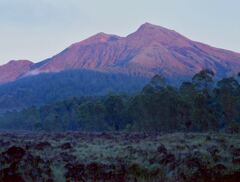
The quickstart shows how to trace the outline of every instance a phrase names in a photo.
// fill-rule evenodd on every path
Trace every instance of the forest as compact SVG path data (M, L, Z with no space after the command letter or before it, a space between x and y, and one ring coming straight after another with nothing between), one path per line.
M19 111L25 108L31 107L33 105L37 107L67 99L74 96L76 97L89 96L102 96L110 92L117 93L133 93L140 90L149 80L138 76L131 76L122 74L104 73L99 71L81 70L68 70L63 72L55 73L46 73L39 75L27 77L23 77L14 82L10 82L5 84L0 85L0 114L8 111L17 110Z
M0 128L4 130L20 130L58 132L67 131L75 131L98 132L102 131L111 132L117 132L121 131L128 132L143 132L147 133L162 132L206 132L211 131L236 133L240 132L240 86L237 78L231 77L227 77L217 81L214 76L214 72L206 69L201 71L193 76L191 81L183 82L180 87L175 87L167 84L164 77L156 74L147 85L140 92L133 94L120 94L110 93L104 96L73 97L65 100L38 107L34 106L18 111L7 112L0 117Z

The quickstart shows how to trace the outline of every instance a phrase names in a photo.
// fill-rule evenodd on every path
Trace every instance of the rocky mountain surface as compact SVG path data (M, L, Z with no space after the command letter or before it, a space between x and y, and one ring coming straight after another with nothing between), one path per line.
M29 71L31 66L33 63L31 61L25 60L20 60L16 61L11 61L4 65L0 66L0 84L1 84L16 80L17 79L28 71Z
M31 69L26 69L26 67L17 69L21 74L24 72L24 76L38 75L44 73L52 73L70 70L75 70L84 69L112 73L120 73L144 77L151 77L157 74L161 74L171 81L180 81L184 79L192 77L196 73L205 68L213 70L218 77L237 74L240 70L240 54L230 51L216 48L200 43L191 40L174 31L159 26L153 25L149 23L145 23L135 32L125 37L100 33L80 42L73 44L58 54L41 62L31 65ZM4 74L6 78L0 80L10 81L17 79L19 75L11 77L12 74L14 74L16 69L9 67L7 71L9 75L6 75L1 72L0 79Z

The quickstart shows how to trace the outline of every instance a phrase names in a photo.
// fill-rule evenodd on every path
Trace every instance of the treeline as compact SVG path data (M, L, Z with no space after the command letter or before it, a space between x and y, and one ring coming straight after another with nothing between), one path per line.
M123 75L125 74L104 73L96 71L82 70L70 70L66 71L57 73L48 73L29 77L25 77L14 82L8 83L0 86L0 113L12 110L20 110L32 106L33 104L36 106L40 106L60 101L75 96L79 97L86 96L100 96L105 95L110 92L119 93L133 93L140 90L148 81L147 79L142 77Z
M194 132L217 131L240 132L240 86L237 80L232 77L224 78L218 81L214 81L214 73L209 70L204 70L193 76L191 82L183 82L179 88L167 85L165 81L161 76L157 75L153 77L149 84L146 85L140 93L133 95L116 95L112 94L102 97L94 97L74 98L39 108L33 107L24 110L20 112L9 112L0 118L0 128L9 129L19 129L39 131L65 131L69 130L88 131L118 131L165 132L173 132L177 131Z

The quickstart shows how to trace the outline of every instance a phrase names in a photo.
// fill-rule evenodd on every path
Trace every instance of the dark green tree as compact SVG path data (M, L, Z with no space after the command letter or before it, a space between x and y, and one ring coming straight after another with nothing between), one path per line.
M240 122L240 112L239 114L240 106L240 86L238 82L232 77L228 78L225 78L217 82L217 87L215 90L216 98L218 101L221 107L222 111L222 120L224 121L224 125L233 126L237 126Z
M214 82L213 78L214 76L214 72L210 70L206 69L203 70L193 76L192 81L192 82L197 90L200 91L204 92L208 91L209 92L212 88L213 90Z
M118 131L123 128L125 124L123 123L125 122L124 119L125 105L124 101L122 97L118 95L108 95L104 101L103 103L105 107L105 117L106 121L113 131Z
M82 130L89 131L99 131L108 130L108 127L106 122L105 121L105 108L103 104L99 102L89 102L81 104L78 111L80 128L82 128Z

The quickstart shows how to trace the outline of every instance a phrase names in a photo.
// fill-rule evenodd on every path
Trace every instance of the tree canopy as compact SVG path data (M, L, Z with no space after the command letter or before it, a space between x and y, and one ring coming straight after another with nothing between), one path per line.
M183 82L179 88L167 85L164 78L159 75L154 76L150 82L140 92L133 95L109 94L105 96L98 96L75 98L70 99L40 107L32 107L19 111L8 112L0 117L0 128L11 129L23 129L39 131L65 131L69 130L92 131L122 131L163 132L186 131L193 132L216 131L221 131L240 132L240 86L237 80L232 77L224 78L216 82L214 80L214 73L209 70L204 70L194 75L191 82Z

